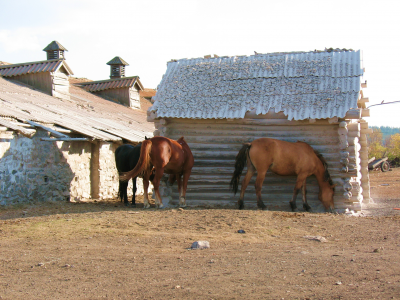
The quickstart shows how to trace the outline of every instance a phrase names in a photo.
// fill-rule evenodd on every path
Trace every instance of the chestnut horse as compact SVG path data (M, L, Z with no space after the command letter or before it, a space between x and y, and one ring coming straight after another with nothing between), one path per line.
M239 210L244 208L243 200L245 191L253 174L257 171L257 176L255 186L257 198L257 206L262 209L266 207L261 198L261 188L268 169L274 173L280 175L297 175L297 179L290 204L292 211L297 211L296 198L299 191L302 187L303 201L303 206L306 211L312 211L306 200L306 178L315 174L319 187L319 199L327 210L333 211L334 207L333 197L335 184L334 186L327 168L327 164L324 158L309 145L303 142L297 142L293 143L269 138L262 138L254 140L252 143L245 143L236 156L235 169L230 185L235 194L237 193L240 177L247 161L247 173L242 182L240 197L238 201Z
M153 173L154 177L152 183L154 187L155 195L155 203L157 208L162 208L163 205L159 190L160 181L164 173L170 174L169 183L171 186L177 179L179 194L179 204L182 208L186 206L186 192L188 180L190 176L192 168L194 164L194 159L190 149L183 137L175 141L165 137L154 137L142 142L139 160L136 165L131 171L120 174L120 180L127 181L131 178L138 176L139 174L143 174L144 194L144 207L149 209L148 193L148 189L150 177ZM183 176L183 184L180 178Z

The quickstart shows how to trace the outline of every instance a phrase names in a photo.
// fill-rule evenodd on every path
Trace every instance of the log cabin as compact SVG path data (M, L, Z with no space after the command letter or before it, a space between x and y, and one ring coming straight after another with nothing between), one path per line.
M364 73L360 52L346 49L330 49L322 51L258 54L249 56L220 57L208 55L203 58L173 60L168 62L166 71L153 98L153 106L147 111L148 121L154 122L155 128L154 135L177 139L184 136L192 150L195 160L187 191L187 205L215 205L232 207L236 205L239 195L233 195L228 186L234 170L235 157L242 145L258 138L267 137L293 142L300 141L306 142L323 155L328 163L328 169L336 186L334 200L337 211L360 211L363 203L370 201L366 135L369 131L368 124L364 119L370 112L364 107L368 99L363 97L362 89L367 86L360 81ZM262 191L262 198L268 209L290 210L289 201L292 197L295 180L294 176L278 176L268 171ZM322 206L318 199L318 186L314 176L307 178L307 198L314 211L322 211ZM162 184L163 201L175 205L178 200L177 188ZM257 205L254 186L255 175L245 193L245 205Z

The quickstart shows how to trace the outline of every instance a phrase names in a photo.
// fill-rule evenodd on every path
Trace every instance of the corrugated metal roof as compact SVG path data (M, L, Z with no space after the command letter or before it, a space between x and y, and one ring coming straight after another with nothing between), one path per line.
M90 92L96 92L108 89L123 88L130 88L134 86L136 82L141 90L142 89L143 89L142 83L141 85L138 75L133 77L128 77L113 79L97 81L89 82L84 82L77 84L82 87L86 90Z
M282 111L291 119L343 117L350 108L356 108L358 95L360 88L360 77L363 73L359 51L343 51L341 52L308 52L261 54L250 56L243 56L212 58L183 59L168 63L167 71L162 80L154 97L155 102L151 110L156 112L158 117L195 118L243 118L246 112L255 109L258 114L263 114L274 108L276 112Z
M61 59L62 60L55 59L57 60L49 60L36 62L32 62L17 64L6 65L0 66L0 75L7 77L17 76L26 74L44 72L54 72L63 66L66 70L69 75L74 75L72 71L65 61Z
M28 86L17 82L0 78L0 117L11 118L21 121L29 120L40 123L58 125L94 139L106 141L120 141L123 139L133 142L139 142L144 140L145 136L150 137L153 135L154 127L153 123L147 122L147 115L145 111L131 109L96 96L78 87L70 85L71 100L65 100L56 98L32 89Z

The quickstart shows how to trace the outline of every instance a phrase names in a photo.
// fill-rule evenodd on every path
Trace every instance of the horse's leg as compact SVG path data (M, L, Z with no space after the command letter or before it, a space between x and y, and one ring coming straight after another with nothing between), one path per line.
M186 207L186 192L189 178L191 174L191 170L187 171L183 174L183 179L182 190L180 194L181 195L180 200L180 206L182 207Z
M261 198L261 191L263 183L265 178L266 172L258 172L257 175L255 184L255 188L257 197L257 206L263 210L266 208Z
M128 206L127 192L128 182L119 181L119 194L121 201L124 201L124 205Z
M176 175L174 174L170 174L167 182L168 186L173 186L173 182L174 183L176 179Z
M144 208L150 208L150 206L148 196L149 179L144 177L143 178L144 195Z
M153 183L155 195L155 204L157 208L163 208L162 199L159 192L159 187L161 179L164 173L164 168L160 168L155 170L155 175L152 183Z
M252 177L256 170L255 169L250 162L250 164L249 164L248 162L247 167L247 172L241 184L241 190L240 197L238 201L238 207L240 210L244 208L244 204L243 200L245 191Z
M178 174L174 175L177 182L178 187L179 201L179 206L182 207L184 206L181 205L182 189L182 176L181 174Z
M132 193L133 191L132 200L132 207L136 207L135 200L135 196L137 189L137 177L133 178L132 179Z
M311 212L312 210L312 208L308 205L306 197L306 180L304 180L302 188L303 203L303 207L307 212Z
M297 209L296 200L299 190L303 187L305 180L304 176L298 175L294 189L292 198L289 203L290 203L291 208L293 212L298 210Z

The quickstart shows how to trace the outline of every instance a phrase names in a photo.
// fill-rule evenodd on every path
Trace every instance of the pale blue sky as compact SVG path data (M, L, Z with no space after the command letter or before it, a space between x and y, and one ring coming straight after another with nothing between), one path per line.
M60 1L56 0L0 0L0 60L12 63L45 60L47 55L41 50L55 39L68 49L66 60L76 76L97 80L109 78L109 66L105 64L115 56L120 56L130 64L126 69L126 76L138 75L146 88L156 88L166 70L166 63L171 59L202 57L207 54L228 55L253 55L255 50L260 53L320 50L331 47L362 50L364 66L366 70L363 80L369 80L366 94L370 100L369 106L383 100L387 102L400 100L397 94L397 72L400 68L400 61L398 52L400 24L400 1L387 0L373 1L366 0L358 1L347 0L325 1L304 0L300 1L216 0L115 0L111 1L79 0ZM400 127L400 104L371 107L371 118L366 118L370 125L378 125Z

